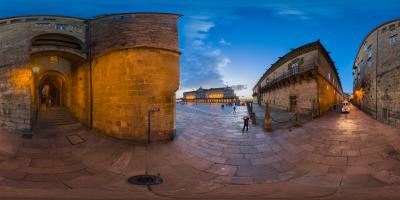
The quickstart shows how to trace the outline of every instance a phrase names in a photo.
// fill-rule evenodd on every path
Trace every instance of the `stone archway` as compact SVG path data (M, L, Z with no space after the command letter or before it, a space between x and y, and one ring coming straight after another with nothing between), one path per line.
M39 108L53 106L63 106L65 102L66 88L66 81L64 75L56 71L47 71L41 76L39 80L39 84L37 85L36 89L39 95L38 96Z

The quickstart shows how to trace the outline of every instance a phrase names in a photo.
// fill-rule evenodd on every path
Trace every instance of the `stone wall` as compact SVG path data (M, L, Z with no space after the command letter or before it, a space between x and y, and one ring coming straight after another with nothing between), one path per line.
M334 105L338 105L340 101L342 98L341 96L325 77L321 75L317 75L318 88L318 92L319 110L319 114L323 114L331 110L332 110Z
M299 112L304 113L310 113L313 108L313 101L316 108L317 96L317 85L315 79L310 79L308 80L302 80L290 85L286 87L283 87L277 90L273 90L263 93L263 103L268 102L271 107L277 108L283 110L290 111L290 96L297 96L297 105L299 109Z
M162 50L143 48L138 48L113 52L103 56L98 57L93 60L93 127L117 138L139 141L145 141L147 137L147 112L152 107L160 107L160 112L152 114L152 136L153 140L168 140L174 138L175 122L175 92L179 86L179 57L178 53Z
M0 19L0 111L0 126L9 130L16 131L30 131L35 123L37 110L37 88L35 88L35 80L31 69L33 66L31 62L31 55L32 51L31 44L32 39L38 35L50 33L58 33L71 35L85 41L85 27L84 20L76 18L49 16L27 16L25 17L17 17ZM68 24L68 28L64 30L60 30L56 28L56 24Z
M72 112L76 119L85 125L89 127L90 119L90 107L89 103L90 99L89 95L89 77L88 64L84 63L83 64L76 66L72 68L70 87L71 89L71 104L68 109Z
M10 130L25 131L30 130L35 123L38 110L41 82L50 75L60 82L61 104L67 107L81 123L90 126L93 113L93 127L114 137L139 141L144 141L146 137L147 115L148 108L159 107L161 111L153 114L154 123L152 127L154 140L165 141L174 137L175 127L175 93L179 86L179 58L177 20L180 15L156 13L124 13L126 14L104 15L88 20L78 18L46 15L40 16L28 16L0 19L0 126ZM58 56L59 62L54 63L50 62L52 56ZM32 67L40 67L40 73L32 73ZM93 95L90 94L90 77L92 77ZM64 40L68 41L61 45L57 45Z
M258 93L259 86L263 87L268 83L267 80L273 83L261 93L261 100L257 95L253 96L253 102L260 100L264 103L267 102L273 107L284 110L291 111L298 111L302 113L307 113L322 114L326 112L335 105L337 105L342 99L343 94L339 78L334 65L331 60L328 53L319 41L304 45L298 48L293 50L282 57L268 69L255 87L253 87L253 92ZM297 72L292 70L289 66L295 62L299 63ZM291 109L291 98L296 98L296 104ZM290 76L282 79L275 79L285 73ZM276 82L272 80L280 80ZM302 68L304 71L300 72Z
M400 32L399 20L393 20L379 26L370 32L364 40L360 47L354 62L354 84L355 104L367 113L368 113L378 120L395 126L400 126L400 85L399 81L400 59L400 45L398 33ZM397 35L397 42L391 43L390 38ZM371 51L369 56L369 50Z
M92 52L93 114L93 128L118 138L144 142L147 137L147 112L152 107L159 107L161 111L153 114L152 137L154 141L163 141L173 139L175 130L175 93L179 86L179 62L177 20L180 15L166 14L130 14L102 16L91 21L91 31L90 35Z
M15 66L10 67L1 67L0 70L0 127L7 129L11 131L30 131L31 125L31 80L32 82L30 69L25 66Z

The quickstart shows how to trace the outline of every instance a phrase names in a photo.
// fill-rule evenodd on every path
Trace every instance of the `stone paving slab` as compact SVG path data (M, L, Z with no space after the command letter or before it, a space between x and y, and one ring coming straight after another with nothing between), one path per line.
M395 141L400 141L399 130L377 122L355 108L348 116L333 112L293 129L282 129L267 133L259 126L250 126L249 132L241 132L241 119L246 113L245 107L238 107L236 115L219 107L196 108L193 112L191 107L184 108L177 107L177 138L170 143L153 145L148 149L143 146L101 136L74 123L35 130L33 140L24 140L12 133L0 131L0 195L0 199L15 197L40 197L51 199L61 199L67 195L72 199L131 199L133 195L141 199L172 199L176 198L191 199L259 199L272 198L337 199L369 197L378 197L376 193L387 192L380 195L392 198L399 197L400 177L400 162L396 155L396 151L399 146ZM145 173L146 169L151 173L156 174L160 173L165 182L149 191L144 187L128 185L126 179L131 176ZM78 134L85 139L84 143L72 145L65 136ZM368 195L362 195L362 189L366 189ZM13 189L18 189L19 193L12 194ZM358 196L354 197L353 189Z

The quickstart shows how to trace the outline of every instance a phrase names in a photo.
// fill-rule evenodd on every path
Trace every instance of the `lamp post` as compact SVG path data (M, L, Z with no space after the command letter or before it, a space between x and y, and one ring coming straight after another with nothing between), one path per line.
M148 116L147 139L146 147L145 164L145 174L143 175L138 175L128 178L128 183L136 185L146 185L148 190L152 191L151 185L155 185L160 184L164 181L160 175L161 174L154 175L150 175L148 172L148 165L147 161L149 157L147 154L148 154L148 148L151 142L151 113L158 112L161 110L157 107L153 107L148 110Z

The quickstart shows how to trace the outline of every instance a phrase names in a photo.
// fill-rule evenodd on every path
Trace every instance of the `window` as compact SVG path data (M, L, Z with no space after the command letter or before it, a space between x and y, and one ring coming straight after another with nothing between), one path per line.
M370 67L372 66L372 60L370 58L367 63L369 68Z
M130 19L133 17L131 16L126 16L120 15L122 16L114 16L113 19L116 20L125 20Z
M59 60L58 56L50 56L50 63L53 64L59 64Z
M331 80L331 75L328 71L328 79Z
M43 27L51 25L48 23L36 23L35 26L39 27Z
M368 47L368 50L367 55L369 59L371 56L372 56L373 52L371 48L371 47L372 46Z
M392 32L396 31L395 30L395 24L393 24L389 26L389 30Z
M54 18L43 18L43 21L46 21L53 22L57 20Z
M0 22L0 27L2 25L6 25L7 23L7 21L2 21L4 22Z
M387 29L388 28L384 27L382 28L382 32L385 32Z
M29 22L38 21L38 18L28 18L24 21Z
M368 49L368 45L365 43L363 46L364 51L366 51Z
M14 19L9 22L11 23L19 23L23 21L20 19Z
M66 30L66 29L68 25L64 24L56 24L55 27L56 30Z
M290 66L290 67L292 71L292 74L297 74L299 71L299 64L300 63L296 62L294 63Z
M393 45L397 43L397 34L392 36L389 38L390 43Z

